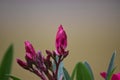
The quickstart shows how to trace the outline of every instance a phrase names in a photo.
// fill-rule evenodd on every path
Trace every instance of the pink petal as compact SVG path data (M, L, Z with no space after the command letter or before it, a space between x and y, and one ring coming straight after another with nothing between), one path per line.
M26 53L30 53L32 55L30 56L35 56L36 54L34 49L32 45L29 41L26 41L24 42L25 44Z
M58 29L58 31L56 35L56 41L55 46L56 44L56 49L59 55L61 55L65 50L67 46L67 37L66 33L63 28L61 24Z
M27 63L26 63L23 61L19 59L17 59L17 63L22 67L25 69L28 69Z
M101 72L100 75L104 78L106 78L107 74L106 72Z
M31 53L26 53L26 57L25 55L26 60L33 61L33 57L29 54Z
M112 79L113 80L120 80L120 73L116 74L113 74Z

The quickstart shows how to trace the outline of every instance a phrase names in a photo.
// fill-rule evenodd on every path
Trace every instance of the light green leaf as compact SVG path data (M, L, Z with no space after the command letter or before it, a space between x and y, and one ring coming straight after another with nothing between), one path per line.
M114 64L115 54L117 53L114 52L111 58L108 68L107 72L107 76L105 80L110 80L110 76L111 78L110 73L112 76L111 72L112 72L114 68Z
M116 68L116 66L110 73L108 77L108 80L111 80L111 78Z
M8 77L5 77L5 74L10 74L12 65L13 55L13 45L10 45L6 52L7 53L5 53L0 66L0 80L8 80Z
M58 69L57 80L59 80L63 75L63 69L64 65L63 62L60 62ZM56 65L54 60L52 63L52 68L54 72L56 69ZM57 55L55 58L55 59L58 63L59 58Z
M56 66L54 60L52 63L52 70L55 71L56 70Z
M52 68L55 72L56 68L56 65L54 60L52 63ZM56 55L55 60L58 62L59 57L57 56Z
M63 67L64 79L65 80L71 80L69 74L65 68Z
M64 65L62 61L59 65L58 71L57 80L59 80L63 75L63 69Z

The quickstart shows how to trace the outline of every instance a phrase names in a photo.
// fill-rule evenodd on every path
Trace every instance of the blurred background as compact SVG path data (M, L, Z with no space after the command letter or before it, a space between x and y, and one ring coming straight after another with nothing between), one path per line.
M24 59L25 54L24 41L27 40L31 41L31 42L36 50L36 51L41 50L44 55L45 55L45 50L47 49L51 50L55 50L55 36L59 25L62 24L68 36L68 46L67 48L70 52L68 57L64 60L64 64L67 69L69 72L71 74L74 67L77 62L82 61L88 61L91 66L94 73L95 79L96 80L102 80L101 76L99 74L100 72L105 71L107 70L108 64L111 56L114 51L116 51L117 55L115 59L115 64L117 67L116 72L120 72L120 18L120 0L0 0L0 62L6 50L11 43L14 44L14 59L12 69L12 75L14 75L22 79L23 80L39 80L39 77L21 68L16 62L16 58Z

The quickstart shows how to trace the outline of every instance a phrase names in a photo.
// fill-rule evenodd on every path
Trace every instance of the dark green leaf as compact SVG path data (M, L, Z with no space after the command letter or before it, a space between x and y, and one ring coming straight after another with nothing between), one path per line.
M74 67L71 77L71 80L74 80L75 74L77 69L77 65L75 65L75 69Z
M11 70L12 63L13 57L13 45L10 45L6 52L7 53L5 53L0 66L0 80L8 80L8 77L5 77L5 74L10 74Z
M117 53L114 52L111 58L107 72L107 76L105 80L109 80L109 76L114 68L114 64L115 54Z
M94 76L92 70L90 66L87 62L84 62L84 63L86 66L91 76L92 80L94 80Z
M7 74L4 76L9 77L14 80L22 80L14 76Z
M77 65L76 76L76 80L92 80L91 75L89 72L89 71L85 65L86 64L84 64L81 62L80 61Z
M65 68L63 67L64 79L65 80L71 80L69 74Z

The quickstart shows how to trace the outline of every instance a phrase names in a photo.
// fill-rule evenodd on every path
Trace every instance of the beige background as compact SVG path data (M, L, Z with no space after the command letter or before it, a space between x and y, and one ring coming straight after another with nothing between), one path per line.
M25 51L24 46L24 41L27 40L31 41L36 50L41 50L45 55L45 50L47 49L51 50L55 50L55 37L57 29L60 24L62 24L68 36L68 48L66 49L70 50L70 52L69 56L64 60L64 64L68 71L71 73L75 64L80 61L85 61L87 60L90 64L93 70L94 74L96 80L102 80L102 79L99 74L102 71L106 71L112 52L116 50L117 54L115 61L115 64L117 67L116 73L120 71L120 61L119 63L120 57L120 1L118 0L58 0L25 0L0 0L0 61L6 50L8 46L12 43L14 44L14 61L12 70L12 74L16 76L21 78L23 80L39 80L39 78L35 75L21 68L16 62L16 58L19 58L24 60Z

